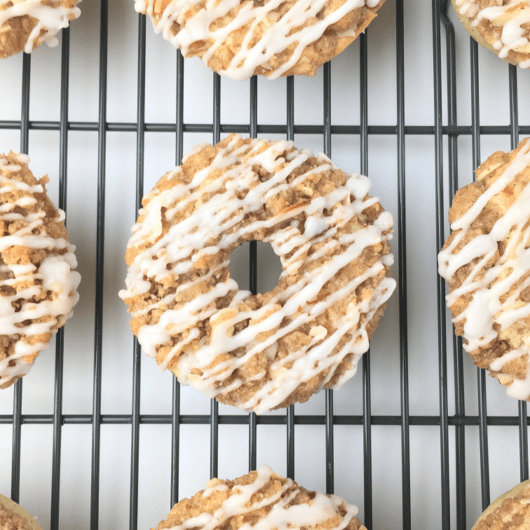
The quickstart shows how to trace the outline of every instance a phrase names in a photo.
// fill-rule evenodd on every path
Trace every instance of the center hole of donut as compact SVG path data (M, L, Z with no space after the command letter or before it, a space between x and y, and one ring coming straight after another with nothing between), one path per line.
M264 294L272 290L277 286L282 269L281 260L275 253L269 243L260 241L244 243L234 250L230 257L229 268L231 278L237 282L240 289L251 290L250 277L251 260L255 260L257 264L257 290L256 294ZM256 259L251 256L251 243L256 244L257 248L257 257Z

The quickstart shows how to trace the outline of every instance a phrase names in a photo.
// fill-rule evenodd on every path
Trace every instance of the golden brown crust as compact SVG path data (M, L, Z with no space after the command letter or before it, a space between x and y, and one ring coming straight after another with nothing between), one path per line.
M530 2L526 0L521 0L520 4L512 6L507 10L506 14L496 20L491 21L485 18L478 22L476 14L472 16L468 16L460 13L461 7L457 4L457 0L451 0L454 8L461 22L465 28L477 42L494 53L499 56L502 48L499 43L499 41L504 25L518 15L522 9L530 9ZM522 63L526 69L529 60L530 62L530 44L527 44L508 50L507 54L503 59L509 63L518 66ZM509 2L500 0L472 0L480 10L491 7L505 6ZM530 23L522 24L523 36L530 40Z
M530 481L525 481L517 486L494 501L484 512L479 518L471 530L527 530L530 526Z
M48 344L56 330L64 324L77 300L76 288L79 281L79 274L72 272L75 262L64 222L64 212L57 210L47 195L45 185L48 180L47 175L38 181L31 172L24 156L11 152L7 155L0 155L0 294L2 306L0 313L0 389L8 388L27 372L37 357L40 350ZM49 273L58 274L58 278L51 278ZM66 268L64 278L58 273ZM27 353L21 357L20 352Z
M0 530L42 530L42 528L38 525L36 520L22 508L12 500L0 494Z
M295 64L286 70L282 70L281 75L305 75L314 76L319 67L340 53L363 32L376 15L385 0L380 0L375 7L364 6L353 8L337 21L328 25L324 32L312 42L307 43ZM207 65L216 72L233 77L228 71L233 59L240 53L246 41L249 49L254 47L271 27L284 21L288 12L299 0L285 0L275 9L269 12L265 18L251 29L250 23L229 33L207 60ZM190 8L186 4L183 10L184 15L178 17L179 23L175 22L170 26L163 23L172 8L173 0L137 0L137 9L149 15L155 27L164 34L166 40L172 38L178 47L179 33L187 31L187 23L207 7L207 0L201 0ZM296 43L292 43L262 64L257 61L255 67L244 78L254 75L274 76L275 72L289 62L296 48ZM294 33L309 27L331 15L348 0L327 0L320 12L292 30ZM199 57L203 59L209 52L210 47L214 42L213 38L197 38L194 42L181 48L185 57ZM232 22L242 8L246 9L250 5L263 6L268 0L241 1L240 7L231 10L225 15L214 20L210 26L211 31L224 27ZM167 27L167 32L161 27ZM172 19L177 19L175 14Z
M520 348L530 338L530 317L519 318L511 325L502 327L497 322L502 316L502 312L494 314L496 335L494 339L469 352L478 367L491 370L491 375L507 386L511 385L515 379L524 380L528 373L528 355L524 354L504 363L501 369L494 370L491 365L503 356ZM452 251L452 255L456 257L466 245L490 234L495 224L504 217L520 196L525 188L530 182L530 164L522 169L507 186L488 200L459 243ZM476 170L477 181L458 190L449 211L449 220L452 225L469 211L501 176L502 177L524 147L526 150L527 140L523 140L515 150L509 153L497 152L492 155ZM505 253L508 243L514 232L512 228L504 240L499 242L497 252L480 269L477 274L475 270L483 256L477 257L471 261L466 260L454 273L448 282L450 292L460 289L465 282L469 283L469 276L476 273L474 281L479 282L492 270L513 256ZM455 321L455 334L463 336L467 345L468 339L466 328L467 318L460 318L477 295L477 290L466 290L449 306ZM515 294L513 302L502 311L525 307L530 302L530 289L520 288L530 276L530 267L499 299L503 303ZM509 267L505 267L486 288L490 291L512 271ZM452 232L443 246L444 251L450 247L455 239L461 237L461 229ZM530 209L528 217L523 227L523 234L530 226Z
M0 25L0 58L6 58L24 51L29 46L31 50L39 46L49 37L48 31L52 29L52 36L57 32L54 28L42 27L36 36L31 37L32 42L28 43L28 40L39 22L35 11L30 11L26 14L15 16L11 16ZM76 7L80 0L41 0L40 4L57 10L65 8L73 11L67 14L67 19L71 21L76 17L73 12ZM12 0L0 5L0 18L2 15L2 11L7 11L16 4L24 5L25 0Z
M263 524L264 520L274 507L280 512L285 513L291 507L305 505L312 506L316 495L323 497L322 494L309 491L294 482L272 473L269 479L264 482L252 496L248 504L244 506L237 504L238 511L231 504L231 509L242 513L223 519L219 526L214 526L214 530L225 528L233 530L238 530L245 525L253 526L259 523ZM191 499L183 499L172 508L167 519L159 523L156 530L163 530L189 524L189 520L204 514L219 515L223 510L223 503L241 493L240 485L248 487L256 481L259 474L265 476L266 467L233 480L212 479L206 486L211 490L202 490L194 495ZM307 530L330 530L336 528L343 520L349 508L350 513L353 507L336 497L338 506L332 511L327 511L328 517L302 527ZM356 517L352 517L343 530L367 530ZM288 503L283 505L284 511L279 510L281 503L290 496L294 497ZM280 524L281 518L276 511L275 523ZM252 507L254 503L263 503L262 507Z

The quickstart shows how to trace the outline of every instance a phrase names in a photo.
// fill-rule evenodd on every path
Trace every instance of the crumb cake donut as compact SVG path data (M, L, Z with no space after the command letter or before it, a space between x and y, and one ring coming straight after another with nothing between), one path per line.
M204 64L216 72L237 80L247 79L253 75L264 75L271 79L284 75L315 75L317 69L342 51L366 29L385 0L221 0L214 2L203 0L188 2L181 0L135 0L135 7L138 12L149 16L156 31L182 51L184 57L200 57Z
M148 355L156 358L161 370L169 368L183 384L190 384L223 403L259 413L305 400L322 388L337 387L352 376L396 283L389 276L393 257L390 250L393 217L381 207L377 198L369 197L370 182L365 176L345 174L323 155L314 156L310 150L297 150L290 141L271 142L231 135L216 145L199 145L183 159L183 165L167 173L146 196L126 252L129 268L126 282L127 290L120 293L132 314L131 327ZM284 266L277 287L263 295L240 290L228 271L230 254L244 241L268 241Z
M64 222L64 212L55 208L46 194L45 185L47 176L37 181L28 167L29 156L11 153L0 157L0 388L7 388L28 372L40 351L46 348L52 337L71 315L74 306L78 300L77 288L81 276L74 270L77 264L74 254L75 247L70 244Z
M0 530L42 530L34 517L33 517L15 502L8 498L0 494Z
M234 480L211 479L207 484L207 489L198 492L190 499L183 499L173 507L165 521L160 522L157 529L187 530L193 528L197 530L219 530L228 528L235 530L256 528L256 530L270 530L290 528L312 530L367 530L356 517L358 511L357 507L349 504L336 495L327 495L317 492L310 492L291 479L287 479L275 473L267 465Z
M453 6L464 26L475 40L495 53L501 58L512 64L525 68L530 68L530 0L452 0Z
M479 518L471 530L528 530L530 527L530 481L527 480L501 496L492 503L483 513Z
M5 58L23 51L29 53L45 41L51 46L57 45L56 34L63 28L68 27L70 21L79 17L81 12L77 5L80 0L0 0L0 58Z
M452 232L439 255L439 272L449 282L450 292L446 298L452 314L456 333L464 338L464 348L469 352L477 366L490 370L491 375L507 386L507 394L519 400L528 400L530 396L530 159L530 139L525 139L510 153L496 152L476 170L477 181L456 192L449 214Z

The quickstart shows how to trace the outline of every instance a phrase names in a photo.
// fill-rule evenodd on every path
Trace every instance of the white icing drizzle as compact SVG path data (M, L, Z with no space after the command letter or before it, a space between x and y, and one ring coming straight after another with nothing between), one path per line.
M524 24L530 23L530 0L512 0L505 3L505 5L496 5L480 9L480 7L475 0L456 0L456 4L459 9L459 13L471 19L472 26L478 26L482 20L486 19L498 26L500 31L499 38L491 44L499 53L499 57L506 59L510 50L513 50L517 52L530 54L529 44L528 33L523 27ZM513 10L514 6L518 6L521 8L514 17L507 16L508 10ZM530 68L530 59L519 62L520 68Z
M374 8L383 0L346 0L342 5L322 19L317 19L316 15L325 7L329 0L297 0L285 15L280 20L273 11L286 0L265 0L262 5L256 5L253 1L229 0L208 0L205 7L194 14L198 0L172 0L164 10L162 15L157 21L154 10L155 0L135 0L136 12L147 14L152 19L156 33L162 33L164 38L182 50L183 55L187 57L190 47L208 47L201 59L207 67L210 59L218 48L229 38L229 34L246 26L250 26L242 43L241 48L232 59L227 69L218 72L236 80L245 80L252 76L259 65L271 70L269 59L294 45L294 50L289 60L268 75L268 79L274 79L282 75L295 65L300 58L305 47L318 40L329 26L339 21L352 10L366 6ZM234 16L227 25L213 30L209 29L212 23L230 13ZM261 38L249 48L256 27L263 22L266 27ZM180 25L179 33L175 34L172 29L175 22ZM299 28L309 21L313 23L303 28Z
M60 5L58 0L51 3L56 5L47 5L41 0L0 0L0 27L14 17L29 16L37 20L37 23L30 34L25 44L24 51L29 54L34 48L36 44L40 44L38 39L42 30L45 32L42 38L49 46L56 46L58 42L55 36L61 29L68 27L69 21L78 18L82 11L77 7L70 8ZM14 4L9 7L3 7L11 1Z
M494 225L489 234L483 234L475 237L456 253L452 253L466 236L471 226L480 214L488 201L501 192L526 168L530 167L530 139L527 139L515 158L500 177L482 194L466 213L451 225L452 231L458 231L450 245L439 253L439 272L449 282L459 268L470 263L475 259L481 258L461 285L446 296L449 308L462 296L467 293L472 293L473 297L466 309L455 318L453 322L465 320L464 329L464 337L468 340L464 347L468 353L485 346L498 337L498 333L494 328L495 323L499 324L502 332L516 322L530 316L530 304L519 307L513 307L520 294L530 285L530 278L517 286L514 293L502 303L500 299L512 289L530 269L530 226L526 226L530 221L530 184L526 185L522 192L505 213ZM490 364L490 370L500 371L507 362L530 352L530 339L527 338L519 348L512 350ZM526 400L530 395L530 368L527 377L523 380L516 379L507 389L508 395L517 399ZM481 277L479 273L485 265L498 252L498 243L506 240L509 235L509 242L505 251L496 264Z
M47 347L47 343L31 343L38 335L50 333L55 334L57 330L51 328L63 324L72 314L73 307L78 301L77 287L80 281L80 274L74 271L77 263L74 253L75 247L64 239L55 239L43 233L36 235L30 234L35 228L41 229L45 215L45 211L31 212L26 214L14 212L17 207L35 205L36 199L31 195L45 191L40 184L32 186L12 178L7 177L5 173L15 173L21 170L21 166L28 164L30 158L25 155L15 155L20 165L8 164L6 156L0 154L0 198L7 193L17 193L21 191L32 194L12 202L5 202L0 208L0 222L23 220L26 225L11 235L0 237L0 252L17 245L31 249L47 249L51 254L43 259L38 268L32 264L0 264L0 289L5 288L16 289L16 294L0 294L0 329L3 336L18 336L14 353L0 361L0 386L8 383L13 379L29 372L32 364L24 361L24 356L37 354ZM47 293L51 293L50 300L32 301L35 297L39 298ZM53 255L54 251L67 249L67 253L60 255ZM65 213L59 210L60 216L55 222L62 222ZM50 317L44 322L35 322L41 317Z
M269 466L263 466L257 471L255 481L246 485L235 485L232 493L213 514L206 512L186 520L180 525L174 526L169 530L188 530L194 528L201 530L214 530L222 527L229 518L243 516L264 507L272 506L268 513L251 526L247 523L241 527L256 530L293 530L305 527L315 527L319 524L326 523L325 530L343 530L358 513L357 507L347 503L341 498L335 495L327 495L317 492L310 503L288 505L300 494L300 488L294 488L294 482L290 479L286 479L280 491L252 502L252 497L268 484L275 474ZM207 497L221 488L218 484L203 491L203 497ZM345 514L341 517L339 507L345 510ZM338 524L333 524L331 520L338 517ZM226 486L222 485L222 490L226 490Z
M281 258L284 278L296 273L304 262L309 263L334 251L324 264L305 274L258 310L241 310L241 305L252 293L241 290L233 279L222 280L208 291L174 309L166 309L156 324L142 325L137 336L147 355L154 357L161 346L171 344L171 338L190 331L189 335L174 346L158 366L164 370L172 358L178 356L179 382L191 384L210 397L229 392L242 384L239 379L231 386L218 387L224 380L262 350L272 359L279 339L306 323L313 326L311 344L272 364L271 378L249 401L236 404L242 410L262 413L282 403L298 385L330 367L327 383L341 360L349 353L353 353L352 370L345 372L342 382L354 375L359 358L368 348L366 325L395 290L395 280L383 278L372 297L349 306L346 312L335 325L337 330L328 337L326 329L313 322L334 304L352 293L363 281L381 274L385 266L380 260L358 278L353 278L343 287L322 300L318 298L323 286L344 267L360 256L364 249L391 239L391 234L382 234L392 228L392 215L383 211L374 223L335 239L338 230L376 202L377 198L365 199L370 187L369 179L360 175L352 175L345 185L324 196L315 197L302 206L244 226L241 221L245 216L257 211L270 199L286 188L286 177L313 155L310 150L293 150L293 143L285 141L271 143L255 140L236 148L240 136L234 135L227 146L218 152L211 165L196 173L188 185L180 183L155 195L140 213L144 218L143 223L134 225L128 248L157 240L153 244L138 254L130 266L126 280L127 290L119 292L124 299L147 293L151 287L151 281L163 282L165 278L188 273L199 258L229 247L246 234L255 233L260 228L273 227L304 212L308 215L302 232L296 220L266 239ZM200 198L202 203L193 214L176 223L161 237L156 227L161 224L161 210L166 207L165 218L169 220ZM209 342L204 341L193 355L183 352L184 346L198 337L197 323L209 320L212 328ZM289 186L301 183L312 174L336 168L327 157L319 155L321 165L296 178ZM180 285L176 293L165 296L163 302L155 301L145 309L131 314L138 316L172 302L179 291L189 288L190 284ZM210 308L211 302L235 292L228 308L218 311ZM241 347L246 352L210 367L218 356L232 352ZM252 168L256 164L274 175L262 183ZM253 322L237 334L232 334L235 325L248 319ZM326 242L322 248L308 256L309 247L320 242ZM220 178L209 178L214 171L230 167ZM386 265L392 265L393 257L390 253L384 257ZM243 198L237 198L236 191L249 190ZM268 332L268 338L259 341L258 334ZM178 166L169 177L177 177L181 170ZM226 262L202 278L215 274ZM342 338L346 341L340 349L335 350ZM263 379L267 374L263 371L255 379ZM213 238L218 242L210 247L208 241ZM287 370L283 367L289 362L294 364Z

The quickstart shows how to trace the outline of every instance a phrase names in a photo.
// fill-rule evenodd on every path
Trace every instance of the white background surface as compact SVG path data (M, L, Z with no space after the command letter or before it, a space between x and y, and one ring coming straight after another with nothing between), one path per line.
M434 137L406 136L408 320L411 416L439 415L436 284ZM136 132L107 133L102 414L131 414L133 338L125 306L117 296L126 275L124 252L135 217ZM63 414L92 414L93 376L97 176L97 132L70 131L68 141L68 191L67 220L71 241L76 245L81 276L80 301L65 330L64 391ZM137 118L137 52L138 18L131 0L111 0L109 13L108 122L135 122ZM406 125L434 125L431 2L424 0L405 1ZM99 85L99 2L83 0L81 17L71 26L70 99L69 122L97 122ZM369 79L368 100L368 125L395 125L397 119L395 6L388 0L368 30ZM142 425L140 431L139 529L154 526L169 512L171 425ZM410 430L412 477L412 524L415 529L441 529L440 427L412 426ZM63 429L60 520L62 528L89 528L90 500L91 425L66 425ZM128 528L131 425L102 425L100 529ZM373 458L374 530L401 528L401 431L399 426L373 426ZM394 293L372 342L372 415L400 415L398 292ZM52 425L22 425L21 504L37 517L44 530L49 529L52 444ZM176 51L147 25L146 123L174 123L176 108ZM363 520L363 431L361 426L335 426L335 492L358 506ZM41 47L32 54L30 121L58 121L60 114L60 48ZM332 124L359 125L359 41L332 61ZM480 117L482 125L509 125L508 66L486 50L480 49ZM182 425L180 449L180 498L194 494L209 478L209 426ZM488 427L492 500L519 482L519 440L517 427ZM397 215L397 136L369 136L369 175L385 209ZM296 480L309 489L325 490L325 426L297 426L295 430ZM185 60L184 123L212 123L212 73L197 59ZM37 361L30 375L24 379L23 414L53 414L54 352L53 344ZM37 177L50 174L49 195L58 203L59 131L31 131L29 139L30 167ZM219 426L219 476L232 478L248 471L248 426ZM159 372L155 362L142 358L141 414L170 414L172 374ZM150 132L145 135L145 191L175 164L175 134ZM315 78L295 79L295 124L323 124L323 78L321 69ZM0 120L20 120L22 55L0 62ZM286 124L286 80L258 80L258 124ZM452 13L457 37L458 125L471 124L469 38ZM468 528L481 512L478 427L466 427L466 455ZM249 83L221 79L222 124L249 124ZM278 473L286 474L286 429L282 426L258 426L258 465L269 463ZM358 173L360 164L359 136L333 136L332 160L345 170ZM335 414L362 414L362 383L360 373L335 394ZM0 425L0 493L10 496L11 474L11 425ZM506 397L502 386L487 378L488 414L517 416L517 402ZM181 414L210 414L210 402L195 389L183 388ZM464 359L466 415L477 415L476 371L467 355ZM530 125L530 71L519 71L519 124ZM471 137L462 135L458 140L460 185L472 181ZM260 258L259 282L262 293L273 285L278 273L270 251ZM482 161L497 149L510 150L509 135L481 137ZM297 414L325 414L323 393L295 408ZM19 150L20 131L0 130L0 151ZM295 135L296 146L323 150L321 135ZM454 431L450 427L451 513L454 526ZM184 150L213 139L210 134L185 133ZM0 414L12 414L13 388L0 393ZM449 415L454 414L453 354L449 351ZM238 255L236 279L246 288L244 255ZM238 414L237 410L220 405L219 414ZM395 237L392 247L397 257L399 240ZM451 328L447 329L448 344L451 349Z

